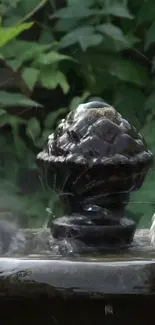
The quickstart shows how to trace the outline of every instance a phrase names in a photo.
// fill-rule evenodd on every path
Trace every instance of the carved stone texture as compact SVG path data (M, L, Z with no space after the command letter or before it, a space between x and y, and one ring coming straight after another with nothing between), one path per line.
M111 106L103 102L90 102L88 103L79 105L76 110L70 112L65 119L63 119L54 132L49 137L47 147L38 156L39 160L44 163L49 172L49 180L52 187L52 175L56 175L55 189L62 192L61 199L64 205L64 212L72 214L79 213L85 214L85 206L89 205L94 212L94 206L99 206L102 208L101 219L105 218L105 208L112 212L116 219L121 219L124 215L124 208L129 200L129 193L139 189L143 183L145 177L153 162L153 155L148 149L144 139L140 133Z

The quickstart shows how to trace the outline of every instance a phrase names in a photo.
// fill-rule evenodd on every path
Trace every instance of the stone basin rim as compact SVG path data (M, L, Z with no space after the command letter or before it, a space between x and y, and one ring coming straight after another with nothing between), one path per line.
M115 261L84 261L62 260L45 260L33 259L11 258L0 258L0 299L4 297L11 298L40 298L40 297L56 299L56 298L71 299L81 298L94 299L102 299L108 297L130 295L155 295L155 259L151 260Z
M11 258L0 258L0 298L5 297L9 298L18 297L23 297L36 298L41 296L55 298L70 298L74 299L80 297L84 297L89 299L94 297L99 299L107 296L141 294L142 295L155 295L155 260L127 261L105 262L60 260L39 260Z
M104 299L108 297L132 295L155 295L155 253L149 243L144 256L141 256L137 251L135 256L132 252L128 255L123 254L107 255L99 257L93 256L92 257L86 256L65 257L57 256L41 256L41 258L37 256L4 257L0 257L0 299L9 298L23 298L34 299L42 297L49 299L58 299L56 298L69 299L83 298L90 299ZM143 243L144 236L146 239L143 246L148 243L148 229L141 231L137 231L135 237L140 238ZM149 256L149 251L152 254Z

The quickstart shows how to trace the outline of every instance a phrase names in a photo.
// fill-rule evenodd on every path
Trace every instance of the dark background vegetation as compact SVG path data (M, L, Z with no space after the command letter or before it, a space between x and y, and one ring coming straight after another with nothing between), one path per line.
M155 5L154 0L143 1L139 0L48 0L1 0L0 5L0 125L1 130L0 143L0 212L10 213L22 222L24 226L38 226L43 224L47 217L46 207L55 210L58 197L50 188L47 181L43 182L41 172L36 165L36 155L43 147L48 135L53 131L60 119L82 102L96 98L101 98L111 104L131 122L145 137L151 150L155 152ZM128 207L128 212L135 218L140 219L140 226L149 226L151 218L155 210L155 173L153 169L148 176L143 188L131 196L131 202Z

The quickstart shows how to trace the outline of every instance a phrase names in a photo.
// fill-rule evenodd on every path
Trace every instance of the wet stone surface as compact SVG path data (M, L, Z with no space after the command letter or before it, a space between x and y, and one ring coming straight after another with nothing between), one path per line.
M78 106L75 110L69 112L65 119L63 119L57 127L54 133L49 136L46 147L43 151L38 154L38 163L45 168L48 182L53 189L61 193L59 199L62 204L63 209L63 213L62 217L51 221L51 232L54 238L64 242L65 238L74 243L76 237L76 247L79 246L79 252L86 253L86 245L90 252L101 252L113 249L125 248L132 242L136 228L136 222L125 218L125 208L129 201L131 192L139 189L142 185L146 175L153 162L153 156L141 134L111 106L103 102L89 102ZM87 205L90 209L86 210Z
M46 228L42 229L30 229L20 230L20 231L25 239L25 244L23 249L23 242L20 250L13 252L10 250L2 256L11 258L13 257L41 259L51 259L53 258L58 259L62 258L63 259L69 258L79 260L91 260L95 259L104 261L113 259L118 261L123 260L133 260L138 259L147 260L155 258L155 250L151 243L150 236L150 230L145 229L137 230L135 234L133 242L129 246L124 249L111 250L107 249L104 253L98 253L94 250L93 254L90 247L89 251L89 246L85 246L85 254L80 255L80 251L79 247L84 244L74 239L55 240L51 234L50 229Z
M49 239L51 243L50 251L43 249L38 246L36 251L30 253L18 255L14 257L0 257L0 296L19 296L30 297L44 295L50 297L66 297L70 298L77 297L102 298L106 295L122 294L155 294L155 252L150 243L148 235L148 230L141 230L136 234L135 239L130 249L110 254L87 254L82 256L71 254L67 256L57 254L55 244L49 233ZM39 234L39 230L27 231L27 243L31 246L34 235ZM42 232L41 243L45 238L45 233ZM46 238L47 240L47 231Z
M33 238L37 239L37 249L24 255L22 254L15 257L0 257L0 294L1 320L5 325L31 324L46 323L63 325L67 324L72 325L101 324L114 325L118 323L121 325L127 324L142 325L151 324L155 314L154 310L155 288L155 252L150 243L149 234L149 230L143 230L137 231L132 245L128 251L121 252L116 254L92 255L87 254L83 256L76 255L67 257L56 254L50 232L46 229L37 229L33 230L25 230L25 236L27 244L27 248L32 249ZM40 245L48 239L53 246L53 250L49 251Z

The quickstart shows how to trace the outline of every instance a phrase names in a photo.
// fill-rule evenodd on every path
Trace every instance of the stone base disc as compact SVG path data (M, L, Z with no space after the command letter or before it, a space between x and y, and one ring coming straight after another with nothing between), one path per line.
M105 220L105 224L96 225L90 220L86 217L68 216L69 217L64 217L56 219L52 222L51 231L54 238L58 239L62 239L69 238L78 240L82 242L88 246L92 246L93 250L99 251L110 248L125 247L129 245L132 242L134 234L135 234L136 226L135 222L129 219L125 218L115 219L113 223L108 224L108 220Z

